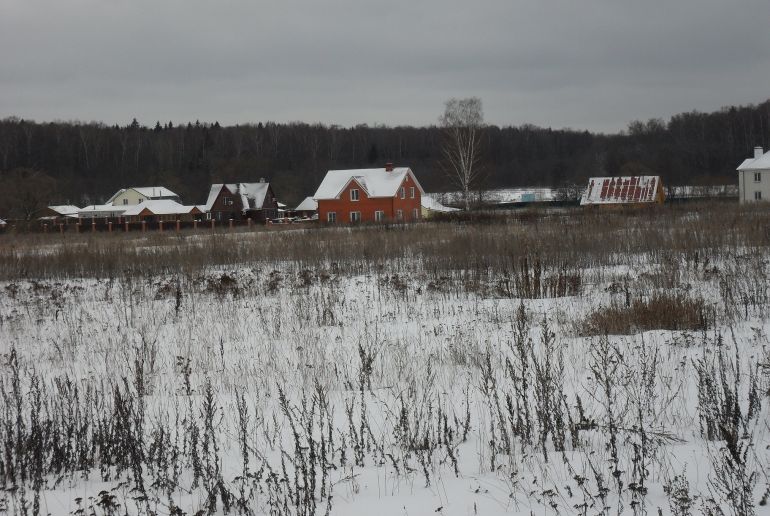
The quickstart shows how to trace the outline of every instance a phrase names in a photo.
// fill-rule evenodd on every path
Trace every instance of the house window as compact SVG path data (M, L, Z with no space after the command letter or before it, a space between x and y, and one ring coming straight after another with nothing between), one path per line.
M231 197L224 196L222 200L223 205L228 206L233 205L233 201Z
M374 216L375 214L375 220L376 222L380 222L384 221L385 216L384 211L380 210L376 210Z
M336 212L328 212L327 215L327 222L330 223L336 223Z
M415 197L415 187L410 187L410 198L414 199Z
M402 186L400 189L400 197L401 199L405 199L405 187Z
M762 200L761 191L755 191L754 194L754 199L758 201L761 200Z
M413 208L413 218L414 220L418 220L419 218L419 211L416 207L414 210Z
M350 200L353 201L359 201L359 190L357 189L351 189L350 192Z
M761 182L761 172L755 172L754 175L754 182Z
M123 200L123 205L127 205L128 204L128 200L129 199L125 198Z
M399 209L399 210L396 211L396 219L399 221L403 220L403 211Z
M351 212L350 213L350 222L360 222L361 220L361 213L358 211L353 211Z

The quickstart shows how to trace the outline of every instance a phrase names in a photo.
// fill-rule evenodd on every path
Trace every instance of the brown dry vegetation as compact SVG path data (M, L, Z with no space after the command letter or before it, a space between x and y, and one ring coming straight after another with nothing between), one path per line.
M627 306L613 306L600 308L590 314L582 324L580 333L584 335L600 335L604 334L629 335L645 331L658 329L675 331L680 330L704 330L708 328L711 317L704 301L700 299L691 299L681 294L656 293L648 299L636 299Z
M71 235L0 234L0 279L37 278L145 276L158 273L191 273L217 267L291 262L301 267L327 267L343 263L346 271L356 273L373 271L387 262L391 270L410 270L417 266L431 271L478 271L515 272L525 257L537 257L545 269L583 269L627 262L627 257L643 254L649 259L661 262L671 253L693 256L709 254L713 257L770 244L770 207L761 205L748 207L716 203L612 211L571 209L535 209L509 212L408 225L310 228L277 231L189 232L158 234L105 234Z

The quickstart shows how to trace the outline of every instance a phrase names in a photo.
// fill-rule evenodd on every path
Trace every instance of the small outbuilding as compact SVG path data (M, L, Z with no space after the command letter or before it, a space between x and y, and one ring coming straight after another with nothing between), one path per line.
M460 209L443 205L427 194L421 197L421 210L423 218L430 218L439 214L443 214L461 211Z
M318 212L318 202L312 197L306 197L294 210L297 217L308 218L317 218Z
M598 177L590 178L586 189L581 198L580 206L595 205L609 206L614 205L628 205L661 204L665 201L665 194L660 176L622 176L618 177Z
M54 206L48 206L45 210L43 216L70 217L77 217L80 208L74 205L58 205Z
M114 206L110 204L104 205L92 205L86 206L78 211L78 219L90 219L94 220L99 219L114 219L122 216L124 212L129 206Z
M122 214L127 222L164 222L185 221L189 222L194 220L202 215L203 211L196 206L185 206L171 200L149 200L130 207Z

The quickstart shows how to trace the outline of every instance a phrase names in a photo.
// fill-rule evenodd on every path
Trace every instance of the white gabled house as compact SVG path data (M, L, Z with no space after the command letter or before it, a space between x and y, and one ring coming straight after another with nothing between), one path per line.
M167 188L160 186L152 187L133 187L122 189L115 193L104 205L123 206L136 205L148 200L169 200L179 202L179 196L175 193Z
M762 147L755 147L754 152L754 157L746 159L737 168L739 183L738 187L739 193L739 202L741 203L766 201L770 200L770 151L764 153Z

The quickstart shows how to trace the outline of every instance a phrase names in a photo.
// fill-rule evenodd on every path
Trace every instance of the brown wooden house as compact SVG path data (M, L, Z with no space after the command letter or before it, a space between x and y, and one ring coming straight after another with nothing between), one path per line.
M261 181L256 183L212 184L205 208L209 218L219 221L251 219L257 221L263 221L278 217L278 204L271 186L268 182Z

